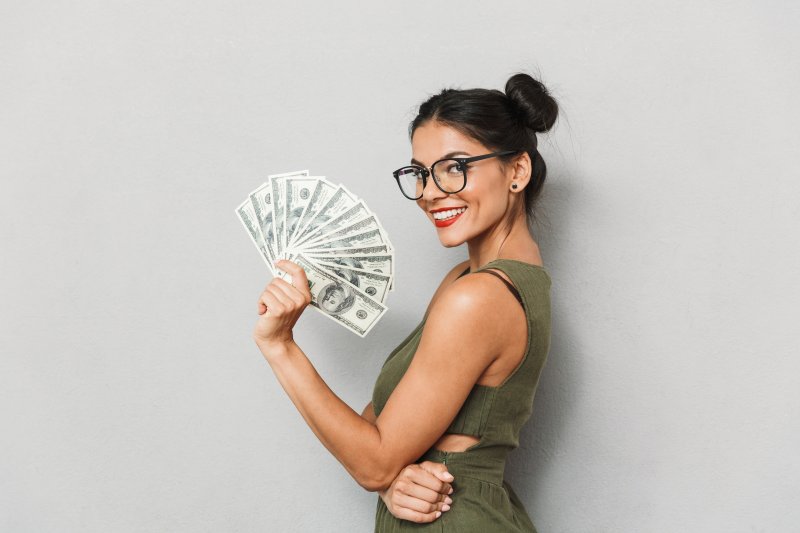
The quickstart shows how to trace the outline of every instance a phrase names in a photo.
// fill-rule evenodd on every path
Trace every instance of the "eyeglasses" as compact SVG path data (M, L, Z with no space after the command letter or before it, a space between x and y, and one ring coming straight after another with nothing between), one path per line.
M432 176L435 184L443 193L450 194L459 192L465 188L467 180L467 165L472 162L490 158L518 153L518 150L507 150L466 158L447 158L436 161L428 168L417 165L404 166L392 173L403 195L411 200L416 200L422 197L428 176Z

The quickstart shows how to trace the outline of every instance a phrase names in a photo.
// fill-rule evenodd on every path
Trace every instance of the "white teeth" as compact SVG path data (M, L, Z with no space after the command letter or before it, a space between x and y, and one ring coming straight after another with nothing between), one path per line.
M451 218L464 212L467 209L464 207L460 208L452 209L445 211L441 211L433 213L434 220L443 220Z

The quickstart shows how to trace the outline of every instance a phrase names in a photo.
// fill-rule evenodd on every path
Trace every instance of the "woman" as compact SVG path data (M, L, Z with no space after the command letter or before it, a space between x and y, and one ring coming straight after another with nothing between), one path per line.
M296 264L282 260L275 265L293 276L292 284L275 278L258 299L259 317L253 337L285 390L318 438L364 489L378 492L375 531L435 530L440 531L536 531L525 509L503 477L506 455L518 445L520 428L530 416L534 394L550 343L550 279L528 225L544 181L547 167L537 149L536 133L549 130L557 118L558 106L542 84L524 73L509 78L504 92L480 89L442 91L422 104L409 129L413 154L410 165L393 172L403 194L416 202L433 225L443 246L450 247L467 243L469 258L445 275L420 324L388 357L375 384L372 401L359 416L330 390L292 338L292 328L310 300L304 273Z

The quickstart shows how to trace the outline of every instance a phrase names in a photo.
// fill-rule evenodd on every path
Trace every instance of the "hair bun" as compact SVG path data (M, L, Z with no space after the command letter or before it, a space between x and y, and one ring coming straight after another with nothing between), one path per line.
M512 76L507 82L505 88L505 93L516 110L525 126L537 132L546 132L552 127L556 120L558 113L558 104L551 96L543 84L526 73L519 73Z

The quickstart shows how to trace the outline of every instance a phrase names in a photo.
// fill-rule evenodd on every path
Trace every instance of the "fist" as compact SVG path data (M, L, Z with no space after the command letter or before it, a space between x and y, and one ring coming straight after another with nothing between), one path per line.
M417 464L412 464L407 466L401 471L387 490L379 494L391 514L398 518L418 523L429 523L434 521L450 508L452 501L449 495L454 492L451 483L454 479L444 464L428 461Z
M287 281L278 277L274 278L266 287L259 297L257 306L259 316L253 334L254 339L259 346L266 346L272 344L293 342L292 329L302 313L311 301L311 295L305 273L300 266L290 261L280 260L275 263L276 267L288 274Z

